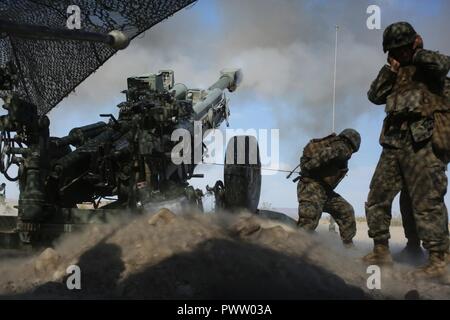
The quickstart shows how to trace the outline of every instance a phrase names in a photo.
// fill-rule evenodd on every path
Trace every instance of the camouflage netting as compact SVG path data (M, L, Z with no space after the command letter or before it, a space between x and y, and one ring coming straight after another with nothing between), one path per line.
M66 40L58 41L33 40L3 35L0 39L0 65L5 66L8 61L13 61L18 69L20 81L17 88L18 94L36 105L41 115L47 113L86 78L91 74L113 55L117 52L106 44ZM0 0L0 19L26 24L47 26L53 28L66 28L68 16L67 9L69 5L78 5L81 10L81 30L96 32L107 33L113 30L121 30L131 39L195 1L196 0Z

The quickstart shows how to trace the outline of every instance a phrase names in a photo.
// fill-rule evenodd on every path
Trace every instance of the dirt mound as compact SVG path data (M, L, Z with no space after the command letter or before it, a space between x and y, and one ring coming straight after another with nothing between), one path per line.
M212 299L217 298L240 299L313 299L318 298L341 299L390 298L403 299L406 293L416 290L424 298L449 297L448 287L425 284L412 284L402 278L408 268L402 265L382 272L382 290L369 291L366 285L368 274L359 260L362 253L357 250L344 250L340 243L322 236L307 234L288 224L248 214L194 214L176 215L164 209L155 214L137 217L124 221L114 221L107 225L95 225L78 234L71 234L63 238L52 248L48 248L31 256L9 257L0 258L0 298L66 298L195 299ZM65 272L70 265L77 265L81 272L81 290L68 290L66 283L72 273Z

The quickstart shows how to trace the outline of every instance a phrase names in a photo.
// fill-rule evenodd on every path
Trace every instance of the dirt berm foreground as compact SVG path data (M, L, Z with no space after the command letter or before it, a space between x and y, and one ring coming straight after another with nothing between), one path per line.
M432 299L450 299L450 287L448 279L443 279L438 282L413 282L408 275L413 267L399 264L386 268L381 268L381 289L369 290L367 284L370 275L360 259L367 250L343 248L338 238L319 234L309 234L297 229L292 224L246 213L232 214L193 214L175 215L171 211L164 209L156 213L114 221L106 225L92 225L81 233L65 235L53 248L46 248L32 254L19 254L12 252L0 254L0 298L55 299L95 299L99 298L152 299L397 299L411 298ZM66 272L70 265L77 265L81 272L81 290L68 290L67 283L71 274Z

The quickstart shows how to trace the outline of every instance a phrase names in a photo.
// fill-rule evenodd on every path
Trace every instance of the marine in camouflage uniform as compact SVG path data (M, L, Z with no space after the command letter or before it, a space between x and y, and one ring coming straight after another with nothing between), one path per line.
M319 141L328 141L324 144L318 143L319 148L309 153L305 151L300 159L301 175L297 187L297 192L299 204L298 212L299 216L298 222L298 226L304 229L312 231L316 229L323 212L329 213L334 219L339 226L340 236L345 246L352 246L352 240L356 233L356 224L353 206L334 190L348 171L348 161L354 153L358 151L360 144L360 137L359 133L352 129L346 129L337 136L335 134L321 139L312 140L305 148L306 150L310 144Z
M447 190L446 163L434 152L432 142L434 113L442 108L449 108L449 100L445 98L444 92L445 78L450 68L450 57L431 51L423 49L422 40L409 23L401 22L387 26L383 36L383 47L385 52L389 50L388 65L383 66L368 93L369 100L378 105L386 104L386 114L380 139L383 150L371 182L366 208L366 214L370 237L374 239L374 251L364 258L366 262L379 264L391 262L388 244L392 201L401 189L409 195L418 237L429 252L429 263L414 273L418 276L433 277L443 275L446 271L446 253L449 247L447 211L443 200Z

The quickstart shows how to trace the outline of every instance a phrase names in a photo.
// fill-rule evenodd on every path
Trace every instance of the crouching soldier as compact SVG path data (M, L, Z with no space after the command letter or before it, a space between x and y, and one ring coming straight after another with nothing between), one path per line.
M356 130L350 129L346 129L338 135L334 134L320 139L313 139L305 146L300 162L301 173L299 179L297 190L299 205L299 215L298 226L304 229L314 231L317 227L323 211L329 213L338 224L341 238L346 247L351 247L353 244L352 240L356 233L356 226L354 210L351 204L338 194L334 190L340 182L345 176L348 171L348 161L354 153L359 150L361 140L360 135Z

